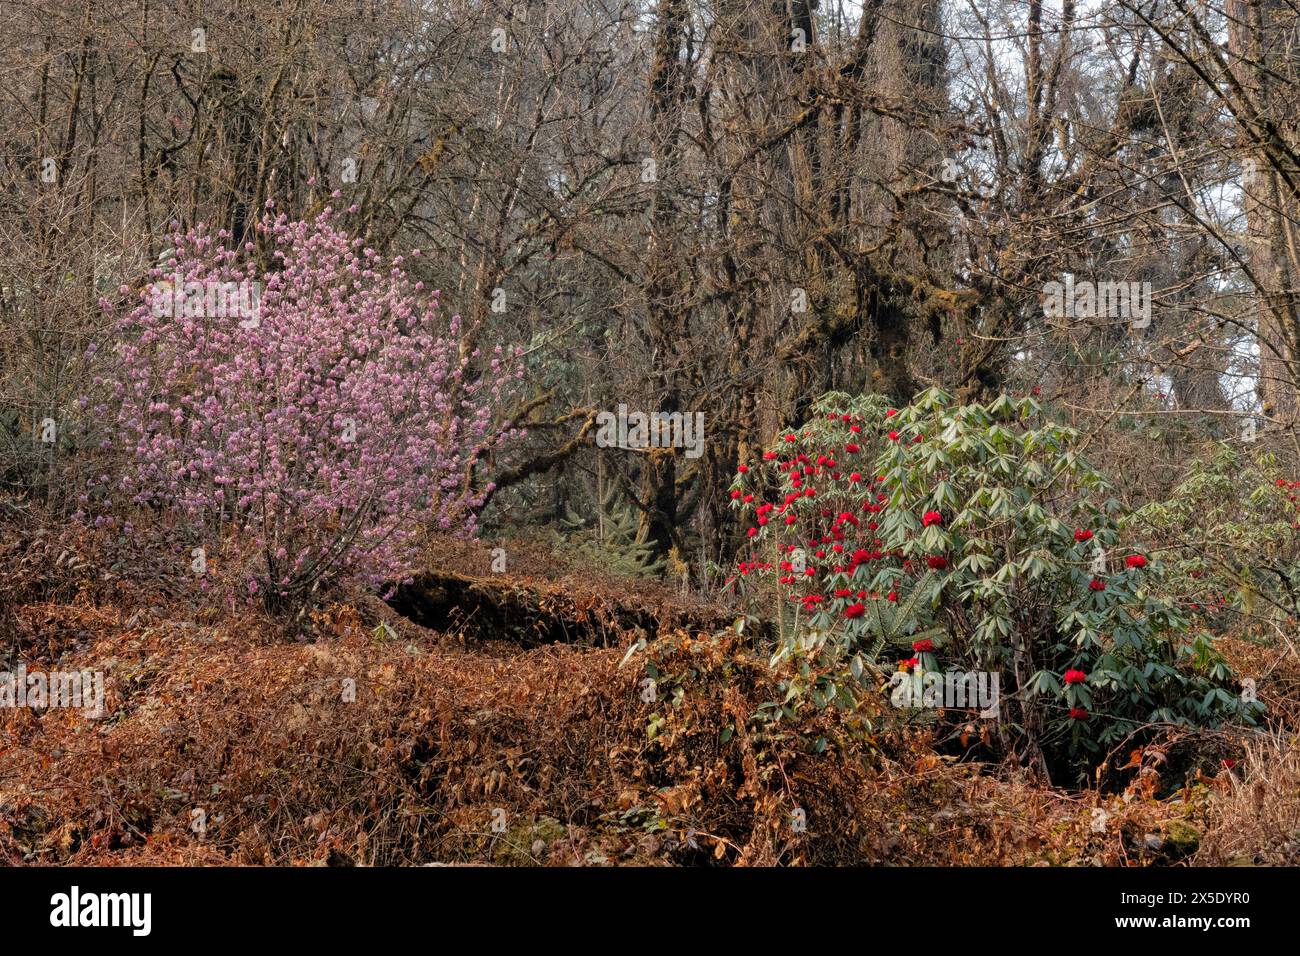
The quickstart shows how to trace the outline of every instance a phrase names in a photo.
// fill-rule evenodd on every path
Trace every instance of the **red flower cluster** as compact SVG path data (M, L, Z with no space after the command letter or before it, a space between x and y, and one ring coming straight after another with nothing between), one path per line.
M810 594L799 599L802 603L804 610L808 612L815 610L816 605L824 601L824 596L817 594Z
M864 617L867 600L886 600L897 603L906 591L906 580L925 568L935 573L950 570L954 559L943 553L921 555L906 561L902 551L884 552L876 518L892 506L887 476L848 468L836 462L836 454L870 456L874 442L883 441L885 434L864 442L864 435L875 430L851 414L835 412L825 416L843 436L819 450L800 451L813 433L783 432L782 451L765 451L761 461L774 464L775 477L785 487L775 496L765 494L766 483L750 485L759 469L752 464L738 466L731 498L754 523L746 532L751 540L759 537L764 526L781 528L778 547L786 559L777 562L779 581L805 592L788 594L789 600L811 612L829 600L835 603L826 609L851 621ZM868 567L873 575L878 568L902 570L904 582L878 594L855 590ZM945 515L939 510L925 510L920 516L922 528L946 525ZM855 579L852 587L816 587L833 574L846 574ZM739 576L774 567L759 561L739 562ZM1075 542L1083 543L1095 538L1092 529L1074 529ZM808 555L807 563L797 570L791 555L798 547ZM933 641L917 641L912 649L918 654L935 651ZM1105 591L1106 580L1095 577L1088 586L1094 591ZM901 429L886 432L889 440L902 441ZM1128 562L1130 567L1143 567L1146 559L1135 556L1144 563ZM864 495L874 480L876 490ZM813 497L821 507L811 507ZM910 440L923 441L920 434Z
M1087 709L1082 707L1075 707L1070 709L1069 714L1069 718L1076 720L1087 720L1089 716L1089 713Z
M1086 681L1086 673L1077 669L1067 669L1064 674L1064 680L1067 685L1072 684L1079 684Z
M1126 566L1129 568L1136 568L1140 569L1145 567L1147 563L1145 556L1138 554L1131 555L1126 558Z

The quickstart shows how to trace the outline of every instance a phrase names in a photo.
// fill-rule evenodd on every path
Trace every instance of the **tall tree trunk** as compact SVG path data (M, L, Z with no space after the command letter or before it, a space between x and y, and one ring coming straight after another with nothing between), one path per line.
M687 297L678 234L678 209L674 194L682 168L680 145L686 66L681 54L688 12L685 0L659 0L655 44L649 79L649 111L655 173L650 207L645 286L654 410L671 414L681 411L681 387L677 365L678 355L687 338ZM667 554L678 532L676 449L651 449L641 473L642 513L638 537L653 544L656 556Z
M1300 81L1293 50L1300 33L1294 10L1281 0L1233 0L1229 5L1229 52L1240 99L1235 111L1241 129L1247 173L1244 184L1248 259L1261 298L1257 313L1257 333L1260 354L1258 392L1265 416L1293 425L1297 417L1297 390L1300 383L1300 251L1300 195L1295 187L1300 170L1295 168L1297 112L1293 95Z
M872 388L901 403L910 400L917 389L912 357L917 323L923 314L919 304L904 288L925 283L933 268L933 250L926 247L937 236L938 226L919 203L909 203L901 214L890 195L879 191L859 214L866 216L875 235L866 237L867 244L892 231L894 247L886 267L872 270L872 286L861 300L867 307L863 320L869 332L869 351L873 361ZM926 112L939 116L948 108L945 86L946 51L941 36L941 4L936 0L884 0L866 70L866 85L884 97L895 112L923 104ZM866 164L872 178L879 183L897 184L901 170L915 168L920 176L933 175L944 159L934 138L896 115L871 115L865 121ZM888 282L888 271L898 270L911 281L901 284Z

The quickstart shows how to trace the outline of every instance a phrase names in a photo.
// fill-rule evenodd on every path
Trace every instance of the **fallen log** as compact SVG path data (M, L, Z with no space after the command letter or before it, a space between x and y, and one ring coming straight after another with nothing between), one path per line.
M644 595L633 593L625 601L583 589L578 581L565 579L555 582L522 583L517 579L496 576L484 578L449 572L428 572L397 588L387 602L394 610L423 627L442 633L459 632L482 639L505 639L530 647L554 643L579 644L602 647L619 646L641 637L652 639L671 630L709 631L728 626L732 617L722 609L705 606L693 607L649 600Z

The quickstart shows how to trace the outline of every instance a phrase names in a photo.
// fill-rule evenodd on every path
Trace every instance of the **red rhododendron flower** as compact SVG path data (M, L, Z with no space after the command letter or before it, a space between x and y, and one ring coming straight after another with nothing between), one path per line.
M908 670L914 669L915 667L919 666L919 659L915 657L900 662L900 666Z
M748 472L748 466L743 464L738 467L738 471L740 474L744 474Z
M1105 590L1106 585L1104 581L1099 579L1094 578L1094 579L1090 581L1089 586L1090 590L1097 591L1101 591Z
M923 526L927 527L933 524L941 524L943 519L941 514L936 511L927 511L923 516Z
M899 438L899 432L895 431L890 431L888 436L890 440L897 441Z
M1093 538L1093 532L1089 530L1080 528L1075 530L1074 537L1077 542L1083 542Z
M864 604L860 602L855 603L847 606L844 610L845 617L852 618L856 618L862 615L865 609Z
M1140 555L1131 555L1126 558L1126 566L1130 568L1144 568L1147 562L1145 556L1138 554Z
M932 555L927 557L927 563L930 568L934 570L941 570L947 568L948 564L946 557L939 555Z
M887 596L887 599L891 602L897 602L898 596L896 591L890 591Z
M1074 684L1083 683L1086 679L1086 673L1077 669L1067 669L1064 674L1064 680L1066 684Z
M914 651L919 652L928 652L933 651L934 647L933 641L929 639L925 639L914 642L912 646Z
M741 498L741 492L738 490L733 490L729 496L734 500Z
M1087 709L1082 707L1075 707L1070 709L1069 714L1069 718L1076 720L1087 720L1089 715Z

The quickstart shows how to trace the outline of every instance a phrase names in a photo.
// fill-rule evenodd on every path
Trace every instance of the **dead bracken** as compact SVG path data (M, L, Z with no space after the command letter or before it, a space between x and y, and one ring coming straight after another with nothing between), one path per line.
M305 621L306 641L285 634L259 607L214 617L190 598L171 593L166 575L144 580L69 569L110 566L111 538L97 533L50 532L31 521L6 548L6 646L65 668L102 668L106 675L106 716L96 721L65 710L0 712L0 859L7 863L290 865L947 864L1133 864L1207 855L1254 858L1258 841L1237 831L1223 807L1246 803L1270 759L1261 748L1237 767L1184 787L1164 787L1155 748L1140 757L1110 796L1047 788L1015 768L962 763L941 755L927 729L890 722L888 712L864 711L872 730L830 710L817 712L788 727L752 719L780 679L730 626L713 627L726 609L702 606L658 584L574 574L528 543L511 544L515 570L494 575L482 544L440 543L438 579L547 609L584 640L524 641L472 616L429 630L370 596L329 604ZM1278 790L1253 811L1261 827L1295 811L1294 798ZM17 561L14 547L32 556L62 548L79 556L61 566ZM648 663L662 692L654 705L642 699ZM1146 843L1148 832L1165 836L1158 849Z

